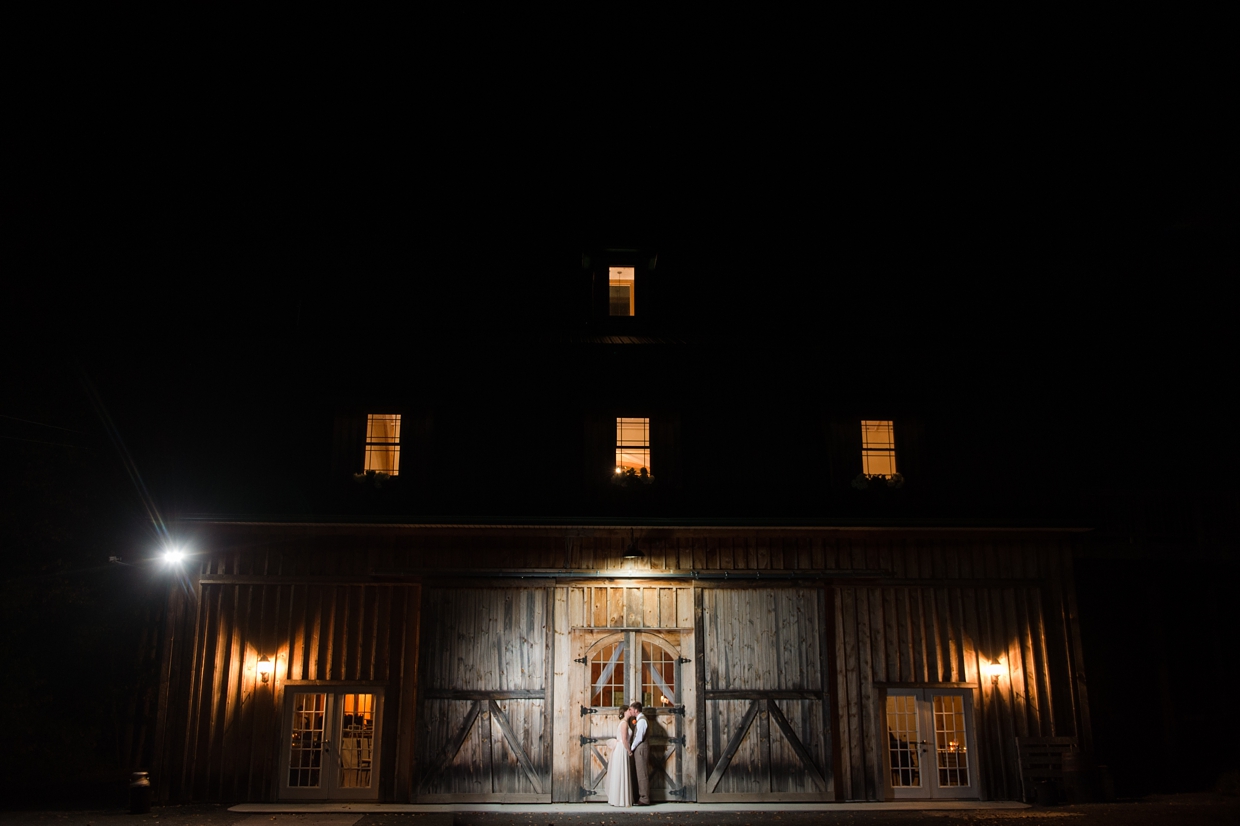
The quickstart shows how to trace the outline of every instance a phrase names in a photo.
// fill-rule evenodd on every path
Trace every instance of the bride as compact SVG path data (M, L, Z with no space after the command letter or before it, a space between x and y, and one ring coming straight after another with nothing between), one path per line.
M620 709L619 724L616 734L616 743L609 761L607 773L607 800L610 806L628 807L632 806L632 789L630 777L629 732L628 723L632 712L631 708L624 707Z

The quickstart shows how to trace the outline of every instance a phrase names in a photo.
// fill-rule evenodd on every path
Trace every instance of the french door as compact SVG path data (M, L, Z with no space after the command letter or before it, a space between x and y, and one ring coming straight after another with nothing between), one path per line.
M606 773L620 722L619 709L635 699L642 701L650 748L651 800L684 800L686 795L684 764L686 722L681 674L682 662L677 646L680 641L678 632L625 631L617 633L584 632L578 636L577 649L584 654L575 661L581 670L580 716L582 732L579 738L582 785L579 799L587 801L606 801Z
M371 688L328 689L320 686L308 687L288 686L285 695L284 734L280 770L282 799L360 800L377 799L382 700L382 690Z
M976 798L979 793L971 691L942 689L887 689L885 712L886 744L885 752L889 786L895 798Z

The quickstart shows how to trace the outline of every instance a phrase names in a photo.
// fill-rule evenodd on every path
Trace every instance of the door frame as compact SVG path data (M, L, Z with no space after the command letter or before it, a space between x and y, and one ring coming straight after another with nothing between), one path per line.
M382 740L385 685L352 682L330 683L319 681L287 681L284 685L281 716L281 737L279 750L277 776L277 799L326 801L343 800L378 800L380 791L382 758ZM340 728L343 723L343 708L344 696L350 694L367 694L375 696L371 766L371 782L369 788L355 789L340 788L336 773L321 767L321 782L319 787L290 787L288 783L290 767L292 728L294 709L294 697L298 694L326 694L324 731L331 734L326 742L339 744L342 738Z
M602 629L573 628L573 670L577 678L570 682L573 692L572 704L574 728L571 738L581 748L574 758L575 774L580 777L576 800L585 801L592 797L605 797L605 792L587 793L587 768L589 749L595 749L595 743L609 738L594 738L588 735L592 728L585 718L602 710L614 711L616 707L590 705L592 690L588 672L591 653L618 640L624 641L626 649L640 651L643 637L648 637L675 658L675 696L672 706L644 706L643 713L649 718L670 718L671 725L661 726L674 732L671 737L658 739L678 750L676 776L668 775L665 762L657 767L670 783L651 793L652 799L673 802L694 800L693 766L686 763L693 716L693 698L695 693L685 680L694 678L693 669L685 669L684 645L692 643L692 633L685 629L616 628ZM626 654L624 686L625 705L640 692L640 656L635 660Z
M976 720L973 701L974 690L970 688L921 686L906 687L889 686L881 689L878 707L880 718L878 730L882 733L879 745L883 787L886 799L894 800L981 799L980 763L976 742ZM890 749L887 745L887 699L892 696L912 696L917 698L917 707L920 742L923 746L919 768L922 777L929 780L920 787L895 787L891 780L892 770ZM965 754L971 756L967 763L970 782L966 787L940 787L938 783L937 753L933 749L935 742L932 697L937 696L962 696L965 727Z

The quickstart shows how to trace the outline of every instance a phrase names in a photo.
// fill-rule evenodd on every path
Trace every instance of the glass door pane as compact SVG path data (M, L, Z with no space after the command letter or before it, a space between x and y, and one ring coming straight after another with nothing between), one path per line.
M321 773L325 741L327 706L327 695L323 693L295 693L293 699L291 734L289 745L289 766L288 787L293 788L321 788L323 780Z
M922 788L920 760L920 739L919 698L912 693L887 697L887 735L892 788L897 789Z
M952 696L934 695L932 700L939 788L953 788L970 786L970 777L963 697L956 695Z
M649 639L642 639L641 650L640 697L643 707L659 708L676 706L678 700L676 681L676 656L669 649Z
M339 742L340 773L337 782L341 789L369 789L372 785L372 762L374 749L376 698L373 694L348 694L342 695L341 728Z

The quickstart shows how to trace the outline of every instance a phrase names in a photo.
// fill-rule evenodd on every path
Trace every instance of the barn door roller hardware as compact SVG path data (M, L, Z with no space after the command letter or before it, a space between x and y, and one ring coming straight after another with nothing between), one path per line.
M582 706L580 708L580 716L585 716L590 714L594 714L598 713L598 709Z

